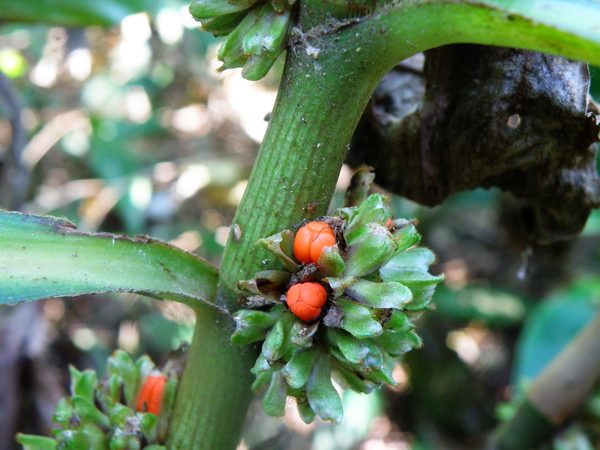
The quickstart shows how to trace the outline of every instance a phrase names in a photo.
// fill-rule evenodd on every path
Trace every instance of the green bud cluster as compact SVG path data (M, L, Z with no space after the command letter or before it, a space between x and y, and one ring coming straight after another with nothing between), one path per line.
M339 209L335 215L322 219L335 229L338 245L324 248L317 264L302 265L293 256L294 232L287 230L261 240L257 243L279 257L286 270L261 271L251 280L239 282L238 288L250 294L254 309L242 309L234 315L237 325L231 342L242 345L263 341L261 353L252 370L256 377L254 389L267 388L263 403L264 411L273 416L283 416L287 397L295 397L300 416L309 424L316 415L339 424L343 414L341 401L332 381L332 376L340 386L366 394L385 384L396 385L393 375L395 358L423 344L411 319L427 308L431 301L435 287L444 277L431 275L428 271L435 258L429 249L416 246L420 239L413 221L399 219L394 221L385 196L376 194L369 197L360 205ZM294 283L315 281L327 286L329 295L321 316L306 322L295 316L285 305L285 293Z
M160 415L136 411L136 401L143 384L148 375L160 373L148 356L142 356L134 362L125 351L116 351L108 360L106 378L99 381L96 372L92 370L80 371L71 366L70 397L61 399L57 406L53 419L59 426L52 430L52 437L18 434L17 440L25 450L76 449L94 449L129 450L136 449L159 450L168 448L163 445L167 437L168 421L174 403L178 380L177 375L171 371L163 374L167 379L164 390Z
M218 53L218 58L223 64L219 70L242 67L242 77L251 80L259 80L265 76L283 50L290 27L292 12L295 0L194 0L189 9L193 17L201 23L201 28L217 36L226 37Z

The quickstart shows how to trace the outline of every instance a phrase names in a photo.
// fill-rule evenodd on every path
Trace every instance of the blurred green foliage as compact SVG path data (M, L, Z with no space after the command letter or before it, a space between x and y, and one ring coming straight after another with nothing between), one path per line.
M600 283L598 278L580 278L564 290L553 295L542 302L530 313L525 321L516 349L515 360L512 374L513 382L516 386L522 386L537 376L552 359L581 331L594 315L600 305Z

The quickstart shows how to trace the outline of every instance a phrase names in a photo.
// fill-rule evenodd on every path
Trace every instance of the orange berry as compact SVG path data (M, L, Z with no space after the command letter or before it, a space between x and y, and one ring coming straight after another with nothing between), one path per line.
M317 263L324 247L332 246L337 244L333 229L325 223L321 222L310 222L300 228L296 234L294 242L294 254L298 261L308 264L313 263Z
M138 396L136 409L141 412L147 412L152 413L158 416L160 413L163 395L166 382L166 377L161 375L150 375L146 379Z
M327 299L327 293L325 289L321 284L313 282L299 283L294 285L287 291L286 298L286 302L291 311L302 320L307 321L315 318L319 316L323 306Z

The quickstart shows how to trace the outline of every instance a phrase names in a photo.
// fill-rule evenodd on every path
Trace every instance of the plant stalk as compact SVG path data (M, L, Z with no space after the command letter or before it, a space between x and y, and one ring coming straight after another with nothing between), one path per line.
M348 145L360 117L381 77L398 62L423 50L450 43L463 42L519 46L522 29L491 0L457 2L421 0L399 2L380 13L360 17L340 9L340 2L309 0L300 4L299 23L292 35L280 88L269 126L243 198L234 219L222 263L216 303L234 313L241 305L242 299L236 288L237 281L252 278L258 270L277 268L278 264L270 254L256 247L255 241L287 228L297 227L305 220L323 215L327 210ZM229 315L198 313L198 322L177 399L168 440L169 449L234 449L241 434L244 417L251 398L249 372L257 351L234 347L228 342L234 323ZM539 43L527 48L544 51L554 47L545 44L547 29L532 24L531 34L539 35ZM568 55L584 58L595 49L585 50L582 55Z
M303 221L326 213L349 142L363 110L379 79L346 73L346 68L332 58L317 60L302 47L289 52L279 94L263 144L248 183L248 187L236 214L221 266L217 303L232 312L241 307L241 298L236 288L238 280L252 278L257 271L279 266L269 254L255 246L255 241L284 229L296 227ZM215 317L200 314L177 400L168 441L169 449L220 449L235 448L240 438L245 415L250 402L251 368L257 355L257 349L235 347L228 341L234 326L231 318L215 313Z
M250 364L255 358L255 350L251 347L234 347L228 340L234 328L232 317L215 309L200 308L196 309L196 325L192 343L189 350L185 369L178 391L175 409L171 418L167 445L169 449L235 449L239 439L239 426L244 423L247 407L252 397L249 386L252 382L253 377L249 370ZM244 365L244 370L239 369Z

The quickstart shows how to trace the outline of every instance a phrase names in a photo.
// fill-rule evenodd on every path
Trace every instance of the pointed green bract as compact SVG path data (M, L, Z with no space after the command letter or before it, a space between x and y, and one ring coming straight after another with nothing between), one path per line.
M219 17L246 10L253 7L257 2L259 0L251 0L230 2L226 0L194 0L190 5L189 10L192 15L199 20L215 17Z
M123 351L116 351L108 358L107 365L107 371L110 376L115 377L111 379L115 383L115 387L110 389L112 393L111 397L115 401L119 401L119 395L122 388L125 399L125 403L130 407L134 407L140 375L133 360L131 358L129 354Z
M287 384L294 389L300 389L307 383L310 373L310 371L314 363L319 356L319 351L314 347L306 349L301 348L296 351L288 363L284 367L281 372L287 381Z
M343 415L343 409L341 400L331 381L331 365L327 356L321 355L312 369L307 385L306 390L308 402L312 410L320 417L324 420L329 420L336 424L341 423Z
M58 444L55 439L49 437L41 436L19 434L17 436L17 440L22 446L23 450L55 450Z
M311 407L306 398L301 399L297 399L297 406L298 412L302 420L307 424L309 424L313 422L316 416L316 414Z
M73 396L71 399L74 413L81 421L92 422L104 429L109 428L110 425L108 417L104 414L94 405L93 401L87 398L79 396Z
M223 64L220 70L242 67L242 77L250 80L259 80L266 75L284 48L291 22L292 8L294 1L271 1L263 2L256 0L235 1L219 0L194 0L189 9L192 16L201 22L201 28L218 36L227 36L217 55Z
M284 286L286 286L292 275L288 272L275 270L259 271L254 278L250 280L242 280L238 282L238 289L248 293L260 296L274 303L281 303L281 297L285 292Z
M409 288L398 282L374 282L363 279L360 279L345 291L347 294L356 300L373 308L381 308L402 309L413 300L413 296Z
M279 417L284 415L287 396L287 385L284 377L279 370L273 374L269 388L263 399L263 407L265 412L270 415L275 417Z
M95 372L91 370L79 371L71 365L69 368L71 379L70 388L73 395L84 398L92 402L94 401L94 394L95 390L98 386L98 380Z
M347 331L355 337L360 339L364 339L374 337L382 333L383 329L381 324L377 320L373 319L373 313L372 308L340 297L337 301L344 311L344 315L342 321L341 328Z
M291 331L290 338L293 344L299 347L308 348L312 346L315 337L315 333L318 331L319 321L308 325L304 322L299 320L293 326Z
M271 366L270 365L263 353L262 352L256 360L251 372L258 377L258 376L268 372Z
M398 282L409 288L413 296L412 302L406 306L406 310L419 310L424 308L431 302L436 286L445 278L441 275L437 276L431 275L428 271L429 266L435 261L435 255L428 248L412 248L398 254L378 271L382 280L388 282Z
M292 328L298 319L294 315L286 311L276 323L268 334L264 342L262 350L263 355L270 361L277 361L290 351L293 344L290 338Z
M343 258L337 245L324 247L318 261L318 265L321 269L322 274L326 277L340 277L344 271L345 267L345 263Z
M397 248L397 252L403 252L413 246L418 244L421 238L420 234L418 233L414 221L398 220L392 222L392 226L397 229L393 234Z
M243 67L242 76L249 80L258 80L262 78L266 75L277 58L282 51L284 39L287 37L287 33L290 16L289 10L285 10L280 13L275 12L270 4L266 3L260 11L258 19L245 35L242 42L243 53L250 56Z
M367 372L381 367L382 361L382 356L381 352L370 340L362 339L358 339L344 331L329 328L327 331L327 337L333 345L338 347L345 360L352 364L361 366L362 371Z
M247 13L236 28L227 37L225 41L220 48L217 56L223 63L221 70L242 67L250 56L244 52L243 43L244 38L257 23L259 19L260 9L255 7Z
M371 274L375 272L392 258L397 251L396 243L392 235L384 226L377 224L370 224L360 226L353 231L351 235L346 237L348 245L345 257L345 268L343 274L345 276L363 277Z
M404 312L398 310L394 310L388 320L384 324L384 329L394 332L403 332L415 329L415 326L410 320Z
M59 400L55 412L52 418L54 422L55 422L64 428L68 428L70 422L72 418L73 413L73 409L71 403L64 397Z
M358 278L352 276L348 276L343 278L329 277L323 279L328 283L333 292L334 299L340 297L351 287L358 282Z
M427 273L429 266L435 262L435 254L427 248L420 247L418 248L411 248L397 254L386 264L381 268L380 272L383 279L388 279L392 280L392 275L394 271L405 269L419 269Z
M246 10L212 18L207 20L203 20L201 26L202 30L209 32L217 37L227 35L236 28L246 14Z
M356 371L347 368L347 367L340 365L336 365L335 369L338 375L340 380L343 387L347 387L357 392L366 394L370 393L380 386L380 384L359 376Z
M281 316L284 310L283 306L274 308L270 311L266 312L255 310L240 310L233 315L236 322L236 329L231 338L232 342L237 345L245 345L265 339L267 333Z
M414 331L409 331L398 333L387 331L373 340L377 345L391 356L399 356L415 348L418 348L422 346L422 340Z
M111 427L125 427L128 419L135 414L132 409L116 401L112 401L108 404L109 414L109 418Z
M340 211L346 220L345 231L346 237L351 236L356 229L362 226L370 224L384 224L393 217L391 211L387 205L389 199L383 195L377 194L373 194L367 198L359 207L342 208Z
M293 273L298 272L298 265L294 259L293 253L294 233L289 230L285 230L269 237L261 239L256 242L257 245L269 251L279 258L287 270Z

